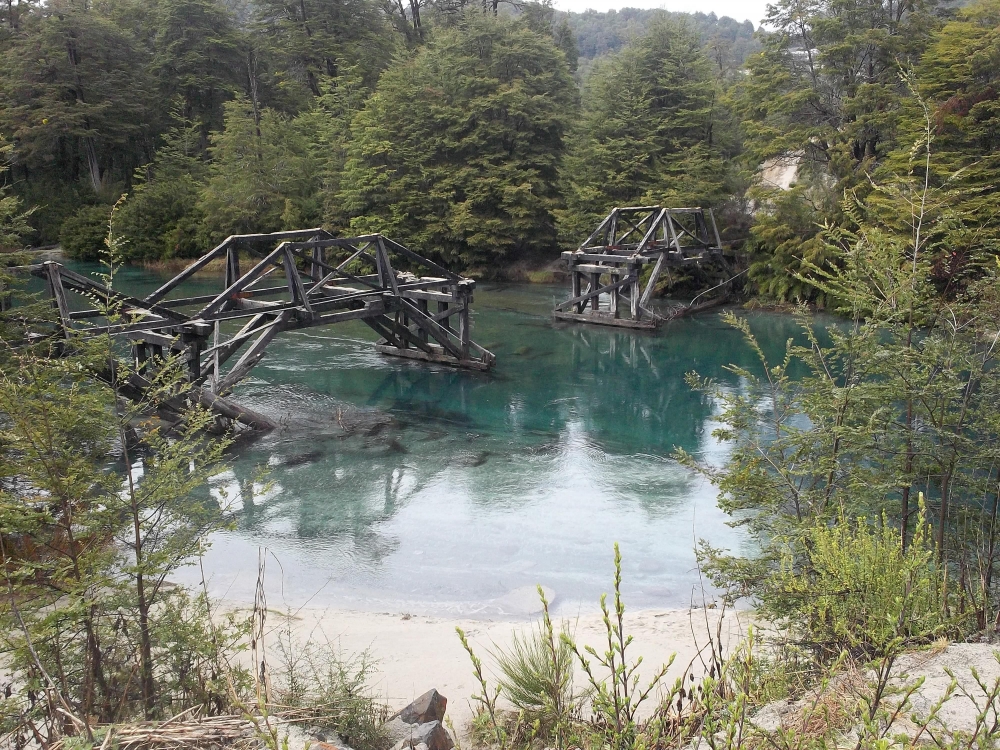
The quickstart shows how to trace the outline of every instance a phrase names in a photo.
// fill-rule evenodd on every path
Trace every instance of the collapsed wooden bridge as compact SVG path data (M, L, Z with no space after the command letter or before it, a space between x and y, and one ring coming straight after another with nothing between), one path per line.
M614 208L576 251L563 252L562 257L571 275L572 290L570 299L556 305L553 315L558 319L640 329L655 329L664 319L647 307L664 268L715 263L728 268L712 211L699 208L666 208L658 206ZM648 279L642 282L643 267L654 264Z
M382 337L374 347L381 353L476 370L488 370L494 363L494 355L470 339L470 308L476 281L464 278L380 234L340 239L319 228L298 231L231 236L143 299L113 290L52 260L26 269L45 281L64 337L109 335L129 345L135 365L128 378L126 395L139 400L149 392L158 364L169 358L183 361L188 391L177 399L192 398L213 409L223 419L257 429L273 429L274 422L227 399L228 392L264 357L268 345L282 332L360 319ZM184 297L183 287L214 261L225 263L224 281L217 292ZM422 269L433 275L419 277L409 270L397 270L392 261L408 269ZM239 353L239 358L226 370L222 367ZM172 403L157 404L169 410Z

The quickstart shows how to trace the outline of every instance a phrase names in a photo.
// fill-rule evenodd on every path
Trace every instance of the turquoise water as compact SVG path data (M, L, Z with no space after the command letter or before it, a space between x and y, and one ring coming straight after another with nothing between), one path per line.
M247 601L252 600L260 554L267 549L270 605L335 605L362 609L490 616L517 613L525 588L540 583L554 590L560 610L592 605L611 584L613 542L621 543L628 604L639 607L680 607L701 596L693 552L697 537L719 546L739 548L746 542L716 507L714 488L669 458L676 446L717 464L727 451L712 438L714 403L686 386L683 374L694 369L734 389L741 385L724 367L731 362L753 366L752 352L715 312L675 322L656 333L552 322L549 311L567 292L559 286L480 286L476 293L472 337L497 355L496 371L485 375L382 356L371 349L376 336L360 322L281 335L233 398L278 420L282 427L236 452L231 471L214 479L215 491L236 500L236 528L216 535L203 563L212 594ZM766 350L776 356L798 328L789 316L750 312L751 325ZM132 270L120 280L123 287L142 294L159 279ZM243 494L258 466L269 466L268 483ZM196 582L201 575L193 567L182 574L183 581Z

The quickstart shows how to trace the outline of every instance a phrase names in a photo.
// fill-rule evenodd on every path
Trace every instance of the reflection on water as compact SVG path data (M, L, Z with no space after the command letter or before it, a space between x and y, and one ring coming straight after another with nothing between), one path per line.
M718 546L738 546L743 542L717 509L712 488L668 458L676 446L714 462L723 459L725 448L711 438L713 403L688 389L683 374L694 369L734 388L740 385L725 364L756 365L754 355L716 313L675 322L657 334L551 322L552 304L566 295L562 288L514 285L478 289L473 313L475 339L497 354L497 369L488 375L384 357L373 352L374 334L360 322L281 335L234 397L280 422L282 428L245 447L233 458L232 471L216 479L217 489L241 500L235 528L217 535L203 563L213 593L244 600L252 599L260 547L269 549L270 605L335 604L367 609L492 614L511 612L508 593L539 582L553 589L564 612L595 600L610 586L613 541L622 543L627 597L632 606L665 607L686 605L697 582L692 550L695 538L707 538ZM752 327L767 352L776 356L797 327L788 316L752 313ZM158 279L132 270L121 282L136 294L153 288ZM238 493L265 464L270 485ZM191 568L181 577L192 583L201 576Z

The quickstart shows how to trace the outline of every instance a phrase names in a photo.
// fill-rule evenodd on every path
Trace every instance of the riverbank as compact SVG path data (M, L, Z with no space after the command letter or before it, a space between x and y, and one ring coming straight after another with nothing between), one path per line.
M267 643L272 651L288 629L300 644L310 640L318 644L330 644L345 660L366 653L378 666L369 685L373 696L397 711L433 687L448 699L448 717L461 738L465 736L474 710L472 695L481 691L473 676L471 663L457 636L456 627L463 628L475 653L482 659L492 686L497 674L491 653L509 648L515 634L528 634L538 621L528 618L487 620L418 616L402 612L373 613L338 609L306 607L289 614L269 611ZM745 633L751 613L745 612L698 609L627 610L625 617L626 632L635 638L628 652L631 659L641 657L640 682L650 678L658 668L676 654L663 686L668 686L691 665L697 678L704 674L700 659L708 660L710 638L720 637L724 651L737 645ZM601 654L607 647L606 633L600 612L587 612L565 619L568 629L581 646L591 645ZM242 609L243 604L223 603L223 609ZM582 688L582 671L577 669L576 677Z

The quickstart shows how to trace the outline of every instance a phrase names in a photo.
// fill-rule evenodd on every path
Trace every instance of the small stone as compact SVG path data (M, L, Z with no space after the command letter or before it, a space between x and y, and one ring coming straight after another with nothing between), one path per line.
M433 721L420 724L405 725L410 729L409 735L397 741L392 750L453 750L454 742L450 735L440 721Z
M410 737L412 733L412 726L404 722L397 716L384 723L383 727L389 739L393 744L397 743L406 738Z
M443 722L448 700L435 689L431 689L416 699L395 715L407 724L422 724L435 721Z

